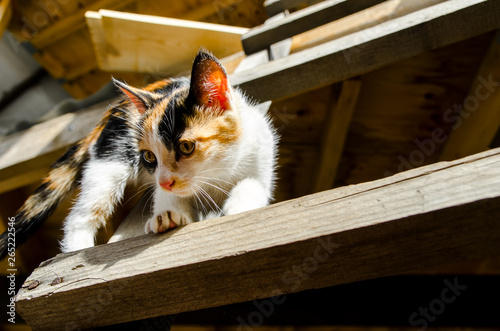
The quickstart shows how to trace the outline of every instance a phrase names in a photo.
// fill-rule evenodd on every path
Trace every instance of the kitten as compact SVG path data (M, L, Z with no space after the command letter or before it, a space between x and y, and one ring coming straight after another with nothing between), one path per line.
M64 237L61 243L63 253L93 246L96 233L112 215L115 207L122 200L125 187L130 184L154 186L153 216L145 224L145 233L159 233L183 225L209 218L237 213L265 206L271 201L274 184L277 137L267 117L249 102L240 91L231 87L225 70L220 62L210 54L200 51L195 59L190 79L186 78L163 80L140 89L115 81L126 99L118 105L108 110L100 124L90 133L53 164L48 175L24 204L15 218L16 244L23 243L55 209L60 202L76 187L80 185L80 194L64 224ZM0 257L5 257L7 250L7 232L0 237Z

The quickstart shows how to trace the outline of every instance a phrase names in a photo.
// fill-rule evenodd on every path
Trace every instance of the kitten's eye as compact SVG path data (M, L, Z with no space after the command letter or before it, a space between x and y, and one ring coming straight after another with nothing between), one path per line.
M189 156L190 155L194 152L195 146L195 142L193 141L181 141L177 146L178 151L181 155L185 156Z
M143 150L142 153L143 160L147 163L152 165L156 163L156 157L154 153L148 150Z

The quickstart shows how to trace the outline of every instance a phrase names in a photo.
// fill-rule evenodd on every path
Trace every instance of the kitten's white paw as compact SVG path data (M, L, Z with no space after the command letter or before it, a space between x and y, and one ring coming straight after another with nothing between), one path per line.
M166 211L162 213L151 218L146 222L145 229L145 233L160 233L165 232L171 229L175 228L180 225L187 224L188 220L180 214L174 211Z
M269 200L267 191L260 182L252 178L246 178L238 183L231 191L229 197L224 204L223 209L225 215L231 215L263 207L268 205Z

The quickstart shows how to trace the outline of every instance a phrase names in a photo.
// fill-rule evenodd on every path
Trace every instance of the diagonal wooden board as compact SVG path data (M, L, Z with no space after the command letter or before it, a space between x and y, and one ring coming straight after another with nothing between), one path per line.
M85 16L91 33L94 49L100 69L107 71L122 71L169 75L177 75L190 69L193 59L200 47L207 49L220 58L242 51L241 36L249 30L245 28L169 18L112 11L108 10L101 10L97 12L87 12Z
M500 148L451 162L444 162L412 170L379 180L322 192L252 211L188 225L162 235L147 235L57 256L44 262L29 277L15 299L17 311L34 330L58 330L94 327L200 309L391 275L443 264L463 261L500 254ZM294 267L307 271L307 277L298 278L293 274Z
M284 18L268 24L264 24L260 26L253 28L242 37L242 43L246 54L250 54L264 49L269 45L294 36L295 35L347 16L380 3L385 0L326 0L299 11L293 13Z

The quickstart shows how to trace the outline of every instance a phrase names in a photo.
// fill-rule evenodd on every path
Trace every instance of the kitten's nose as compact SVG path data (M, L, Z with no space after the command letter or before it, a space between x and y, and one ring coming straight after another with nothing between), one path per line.
M169 179L162 182L160 182L160 186L164 189L170 191L172 190L172 186L175 184L175 180L173 179Z

